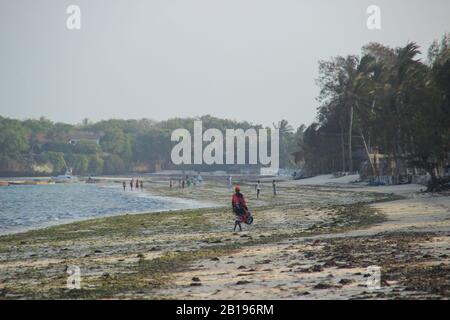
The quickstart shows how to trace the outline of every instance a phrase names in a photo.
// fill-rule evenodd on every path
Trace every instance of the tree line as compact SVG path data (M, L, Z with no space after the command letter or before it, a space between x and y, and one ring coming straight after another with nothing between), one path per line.
M337 171L350 172L365 169L367 176L390 175L401 175L413 171L428 172L434 181L441 167L448 166L450 147L450 34L445 34L440 41L435 41L428 50L427 60L420 59L421 50L417 43L411 42L402 47L393 48L377 43L371 43L363 47L361 55L338 56L326 61L319 61L319 76L316 83L320 86L319 104L316 122L304 128L298 141L299 149L296 153L297 161L304 163L304 169L310 174L328 173ZM374 155L383 156L384 168L380 165Z
M160 169L190 169L199 171L226 170L231 169L224 165L206 166L173 166L170 159L171 150L175 143L171 141L171 134L175 129L184 128L193 131L194 118L176 118L158 122L149 119L133 120L112 119L93 123L86 119L80 124L74 125L62 123L56 123L44 118L37 119L19 120L0 117L0 175L24 175L57 174L62 173L68 168L73 169L74 174L85 175L116 174L134 172L150 172ZM292 151L297 148L291 126L284 120L274 125L282 131L280 144L282 164L284 167L294 165ZM216 118L208 115L200 118L203 123L204 129L215 128L224 131L228 129L237 129L262 128L262 126L243 121L238 121ZM72 137L84 133L88 133L98 137L98 142L94 139L80 139L76 141L71 141Z

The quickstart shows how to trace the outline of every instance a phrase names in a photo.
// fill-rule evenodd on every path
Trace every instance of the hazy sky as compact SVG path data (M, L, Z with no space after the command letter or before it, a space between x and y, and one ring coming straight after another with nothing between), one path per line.
M425 52L430 43L450 30L450 0L371 0L103 0L0 0L0 115L23 119L44 116L52 120L76 123L86 117L92 120L115 118L149 118L160 120L178 116L197 116L207 114L269 125L274 121L284 118L296 125L313 122L316 113L318 89L315 84L319 60L338 55L357 54L364 44L375 41L394 46L404 45L409 40L417 41ZM371 31L366 28L366 8L372 4L380 5L382 16L382 30ZM71 3L81 7L81 30L71 31L66 28L66 9Z

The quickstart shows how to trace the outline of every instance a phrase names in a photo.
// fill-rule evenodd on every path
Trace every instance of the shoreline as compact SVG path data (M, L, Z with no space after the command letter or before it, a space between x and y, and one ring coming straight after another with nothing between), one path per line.
M76 218L72 220L56 220L59 222L45 224L40 226L34 227L25 228L8 232L0 232L0 242L2 236L16 235L33 231L37 231L59 226L69 225L75 223L81 222L101 219L106 218L111 218L123 216L145 215L147 214L158 213L165 214L163 213L181 212L189 210L196 210L207 209L220 208L220 206L207 206L203 207L199 207L187 209L183 208L174 209L166 210L147 211L137 212L123 212L115 214L109 214L102 216L93 217L87 218Z
M391 271L394 264L415 256L407 252L423 246L411 244L426 239L423 228L439 225L442 233L432 232L432 239L445 236L450 227L445 211L450 202L448 196L437 197L438 201L430 195L403 190L401 197L370 190L329 186L298 186L288 182L279 182L279 196L271 197L269 183L263 185L262 199L256 200L252 185L241 183L255 218L255 225L244 228L243 233L232 232L233 217L227 205L230 193L225 184L213 181L195 189L169 189L163 180L147 185L150 192L154 189L163 197L168 195L197 200L214 199L224 207L185 210L181 212L165 212L116 216L72 223L8 236L0 236L0 299L34 298L55 299L65 298L170 299L310 299L335 298L339 299L397 297L426 297L428 293L404 292L404 286ZM381 291L368 294L364 284L365 266L372 260L386 270L386 282ZM82 271L82 290L69 290L65 289L66 269L70 265L79 265ZM392 245L400 256L393 260L383 251ZM405 260L412 271L419 267L417 259ZM420 212L425 207L429 208L426 216ZM418 230L409 230L411 225L419 225ZM412 200L413 215L408 212ZM421 275L427 279L433 275L426 273ZM407 236L414 231L417 236ZM360 254L363 258L351 257Z
M214 208L219 207L219 205L211 202L193 200L189 199L165 196L150 193L145 191L141 192L132 194L135 196L147 196L153 199L159 199L177 204L181 207L167 210L153 209L148 209L141 211L133 211L112 213L108 213L103 215L90 217L81 217L70 219L60 219L39 224L40 225L20 228L8 231L0 231L0 237L3 236L25 233L31 231L49 228L56 226L91 220L127 215L136 215L152 213L177 212L187 210L181 206L188 205L190 209ZM110 185L105 183L100 185L104 187Z

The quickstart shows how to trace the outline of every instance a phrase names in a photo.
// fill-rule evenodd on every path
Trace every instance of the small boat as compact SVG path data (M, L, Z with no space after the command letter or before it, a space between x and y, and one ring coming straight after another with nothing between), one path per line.
M67 169L64 175L59 175L55 177L52 178L53 181L57 183L68 183L77 182L79 181L77 177L72 175L72 171L71 169Z
M22 185L24 185L25 181L9 181L9 186Z
M75 176L69 174L65 174L63 175L59 175L56 177L54 177L52 178L55 183L67 183L78 182L78 178Z
M44 180L46 181L39 180L38 181L34 181L30 184L37 185L51 185L56 183L54 181L50 181Z
M50 180L18 180L14 181L9 181L8 184L10 186L15 186L32 185L44 185L55 184L55 182Z
M97 180L91 177L90 177L84 182L88 184L93 184L97 183Z

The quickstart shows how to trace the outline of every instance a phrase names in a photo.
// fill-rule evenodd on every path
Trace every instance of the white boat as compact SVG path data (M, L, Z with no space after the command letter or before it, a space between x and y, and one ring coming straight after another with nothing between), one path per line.
M79 181L77 177L72 175L72 171L71 169L67 169L65 173L66 174L55 176L57 177L53 177L52 180L57 183L66 183L77 182Z

